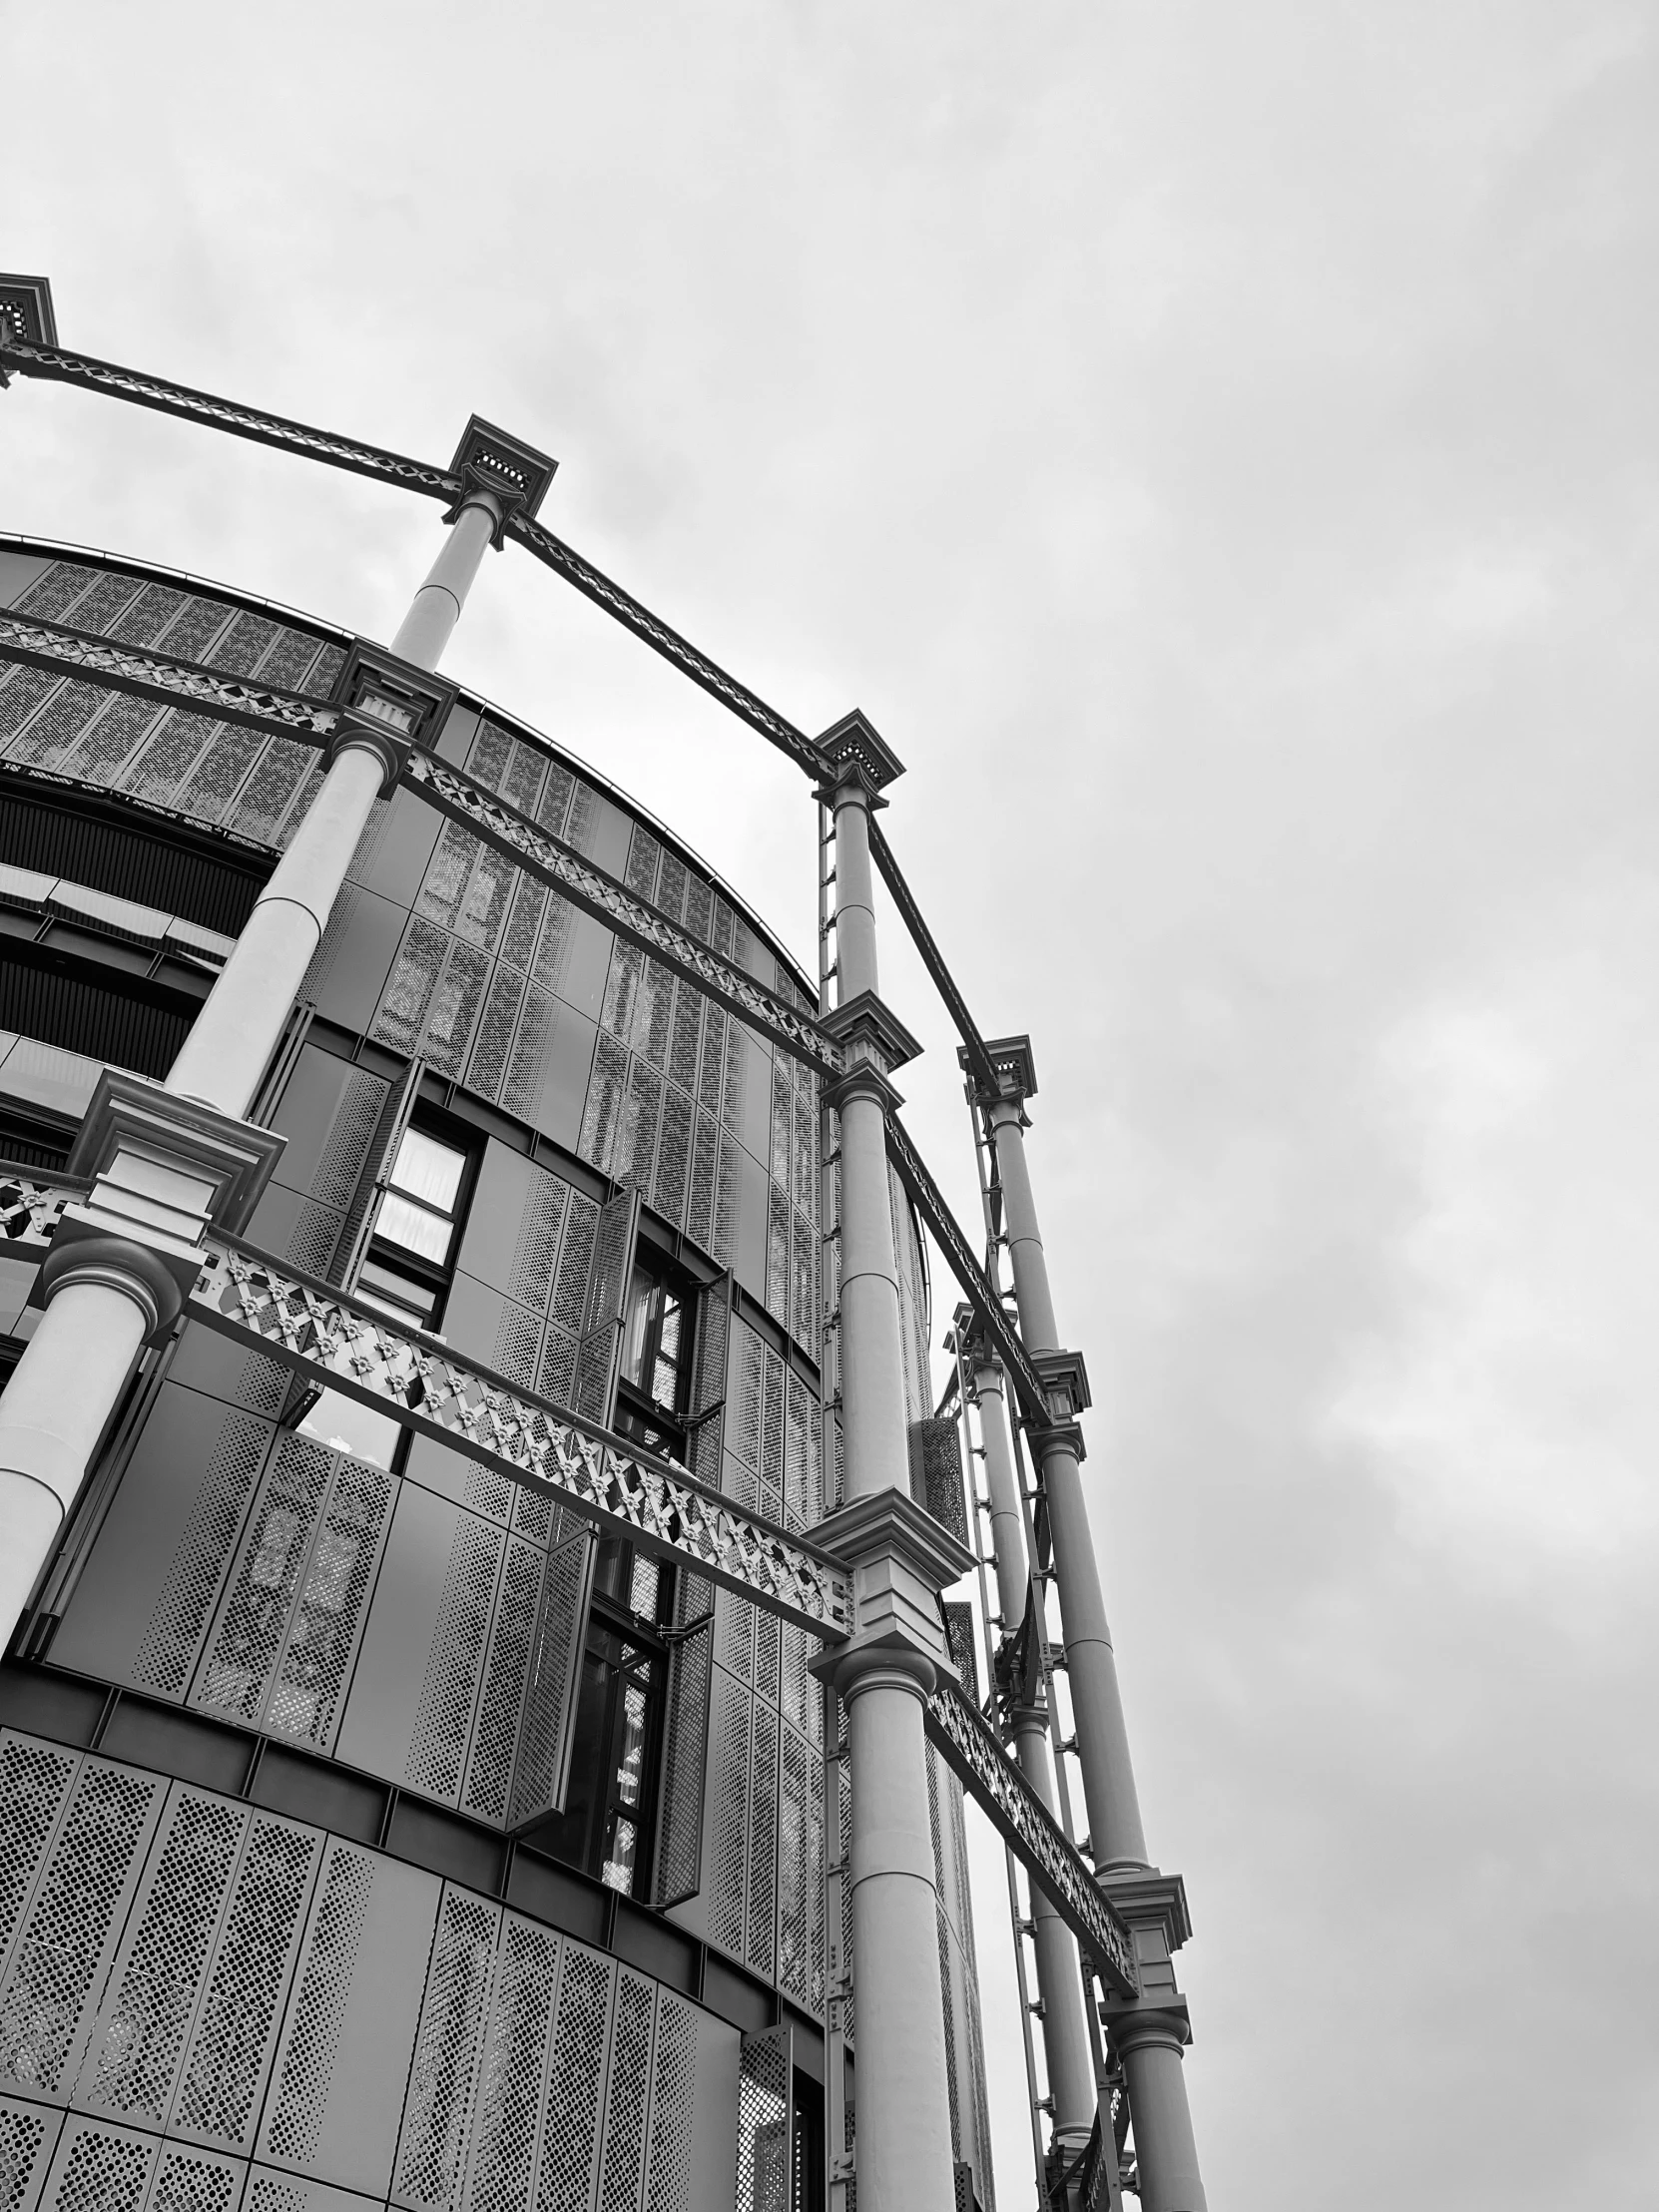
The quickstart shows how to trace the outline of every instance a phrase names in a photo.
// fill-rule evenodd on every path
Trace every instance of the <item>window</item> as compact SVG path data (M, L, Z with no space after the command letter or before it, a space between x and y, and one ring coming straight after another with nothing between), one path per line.
M649 1889L668 1644L664 1629L672 1613L673 1573L656 1560L642 1557L625 1540L606 1538L599 1545L574 1732L565 1811L534 1836L536 1847L583 1869L625 1896L643 1896Z
M413 1124L403 1132L384 1189L377 1199L369 1245L352 1289L359 1299L406 1327L435 1331L450 1283L459 1229L471 1183L472 1152L430 1128ZM323 1390L297 1421L299 1431L328 1446L390 1468L402 1431L394 1420L335 1391Z
M635 1260L624 1310L624 1330L614 1422L618 1431L667 1456L684 1460L694 1308L692 1292L653 1266L655 1256L644 1252Z

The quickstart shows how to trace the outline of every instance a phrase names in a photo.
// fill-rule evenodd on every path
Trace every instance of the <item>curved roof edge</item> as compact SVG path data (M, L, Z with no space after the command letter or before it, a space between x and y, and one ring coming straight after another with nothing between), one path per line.
M481 692L457 686L457 704L546 752L548 756L575 770L606 798L659 837L719 890L789 971L796 983L816 1004L817 980L755 909L714 867L669 826L580 755L559 745ZM272 615L347 647L357 635L315 615L202 575L126 555L31 534L0 530L0 550L98 565L150 579L185 585L224 599L231 604Z

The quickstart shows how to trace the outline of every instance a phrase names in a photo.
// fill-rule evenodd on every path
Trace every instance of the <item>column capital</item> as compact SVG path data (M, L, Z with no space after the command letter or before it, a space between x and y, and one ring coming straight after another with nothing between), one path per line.
M1172 1954L1191 1938L1192 1927L1183 1878L1178 1874L1166 1874L1153 1867L1107 1869L1097 1874L1098 1885L1128 1925L1136 1929L1156 1930Z
M49 280L44 277L4 273L0 277L0 345L13 340L36 346L57 347L58 338Z
M285 1139L125 1071L105 1068L68 1159L67 1172L92 1184L84 1198L65 1209L40 1279L39 1293L48 1299L75 1271L122 1269L151 1286L158 1309L151 1332L169 1327L203 1266L202 1236L210 1224L235 1235L246 1225L285 1146ZM158 1270L173 1286L171 1309L159 1283Z
M1062 1350L1035 1352L1030 1355L1032 1363L1043 1382L1052 1412L1072 1418L1088 1409L1092 1402L1085 1362L1082 1353Z
M1110 2000L1102 2004L1102 2015L1120 2055L1148 2046L1167 2048L1181 2054L1193 2038L1185 1999L1148 2004L1145 2000Z
M823 1017L821 1027L843 1048L847 1063L846 1071L830 1092L829 1102L838 1106L840 1095L856 1095L851 1087L855 1082L868 1088L868 1076L876 1076L884 1105L895 1107L902 1101L885 1078L894 1069L918 1057L922 1045L873 991L862 991Z
M886 804L879 796L884 787L903 773L903 765L860 710L853 710L815 740L817 750L826 765L826 779L816 796L830 807L845 796L861 794L870 811Z
M884 1662L905 1653L937 1672L953 1672L938 1594L973 1566L973 1554L905 1493L891 1486L849 1500L825 1519L815 1532L815 1539L847 1567L852 1583L853 1631L849 1643L828 1648L811 1664L838 1685L843 1667L871 1653Z
M986 1041L985 1048L997 1077L994 1087L974 1075L973 1064L965 1047L958 1047L958 1060L972 1087L975 1101L982 1106L1003 1105L1011 1108L1021 1127L1028 1126L1022 1103L1037 1094L1038 1088L1031 1039L1024 1034Z
M411 746L434 747L457 696L457 686L360 637L354 640L330 697L341 717L323 752L329 767L343 751L366 750L382 762L382 797L390 795Z
M1052 1452L1064 1451L1081 1464L1087 1458L1086 1445L1080 1422L1071 1420L1058 1422L1044 1428L1028 1430L1029 1441L1040 1463Z
M533 519L551 483L559 463L543 452L474 414L470 417L451 462L451 472L462 479L462 494L446 512L444 519L453 523L468 504L482 505L492 518L491 544L498 549L502 546L507 515L515 510Z

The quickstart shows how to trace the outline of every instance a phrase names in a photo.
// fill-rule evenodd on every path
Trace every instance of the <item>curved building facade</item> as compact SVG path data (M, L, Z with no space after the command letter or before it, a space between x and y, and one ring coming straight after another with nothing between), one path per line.
M378 2206L589 2212L814 2212L844 2179L856 2085L845 1712L815 1671L808 1632L503 1472L206 1325L187 1310L147 1344L37 1583L0 1679L0 2201L8 2212L355 2212ZM710 995L404 787L376 800L246 1120L283 1142L242 1236L248 1246L715 1489L767 1523L806 1536L838 1504L838 1434L821 1371L835 1220L826 1218L821 1078ZM65 1169L106 1068L164 1080L325 773L312 745L0 652L0 1158L46 1182ZM432 751L779 999L817 1015L821 986L672 832L530 729L464 691L448 698ZM140 564L0 539L0 611L320 703L332 696L355 641L321 623ZM956 2202L993 2204L960 1783L929 1747L926 1777ZM927 1283L911 1204L889 1169L905 1400L919 1495L932 1409ZM13 1365L41 1322L39 1255L0 1258L0 1358Z

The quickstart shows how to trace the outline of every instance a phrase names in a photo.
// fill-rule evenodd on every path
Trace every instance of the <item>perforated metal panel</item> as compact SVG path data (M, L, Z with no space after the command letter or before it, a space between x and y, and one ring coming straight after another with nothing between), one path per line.
M25 1904L34 1889L49 1844L65 1811L78 1764L77 1756L59 1747L7 1732L0 1736L0 1965L4 1964Z
M376 1875L376 1862L370 1854L336 1841L329 1843L315 1910L307 1933L277 2077L263 2132L267 2154L303 2167L315 2158L331 2078L338 2058L343 2015Z
M663 1737L662 1776L651 1902L663 1909L686 1901L701 1890L707 1755L710 1715L712 1657L715 1629L712 1607L702 1626L674 1646L669 1663Z
M540 1547L514 1537L508 1543L493 1617L475 1724L461 1792L461 1809L477 1818L499 1823L506 1817L543 1579L545 1555Z
M166 1787L160 1779L89 1759L81 1764L63 1814L46 1844L31 1895L21 1912L0 1990L0 2084L26 2096L56 2098L66 2085L86 2005L99 1987L121 1926Z
M552 1933L509 1913L502 1920L486 2043L480 2068L466 2198L469 2212L520 2212L531 2203L560 1941Z
M609 1424L613 1409L627 1287L636 1239L640 1201L637 1191L626 1191L600 1209L580 1342L578 1347L573 1410L601 1424Z
M463 1512L455 1525L438 1614L429 1650L403 1777L421 1792L453 1802L459 1789L505 1539L499 1528Z
M744 2036L740 2046L738 2110L738 2154L735 2199L736 2212L797 2212L792 2167L793 2140L792 2111L793 2074L790 2031L784 2027Z
M61 2122L55 2110L0 2096L0 2212L35 2212Z
M391 2195L395 2203L420 2207L449 2205L457 2192L469 2133L500 1912L470 1893L445 1887L415 2045Z
M777 1951L777 1892L779 1724L776 1712L756 1696L750 1789L748 1853L749 1864L745 1955L750 1968L769 1980L774 1974Z
M562 1534L549 1548L538 1594L538 1604L512 1763L508 1826L521 1832L564 1806L583 1649L598 1541L593 1529L580 1525Z
M41 2203L43 2212L142 2212L160 2147L158 2139L73 2114L66 2120Z
M643 2177L647 2116L652 2083L651 2057L657 1990L653 1982L623 1966L619 1971L613 2014L597 2212L637 2212Z
M713 1673L713 1709L707 1818L709 1843L705 1858L705 1888L708 1901L707 1924L709 1940L735 1958L745 1956L745 1905L748 1859L747 1832L753 1695L720 1666Z
M650 2137L644 2205L645 2212L690 2212L691 2150L697 2089L697 2022L692 2007L665 1989L660 1994L654 2066Z
M568 1942L564 1948L555 2024L536 2204L538 2212L590 2212L598 2162L605 2061L614 1969L610 1961Z

